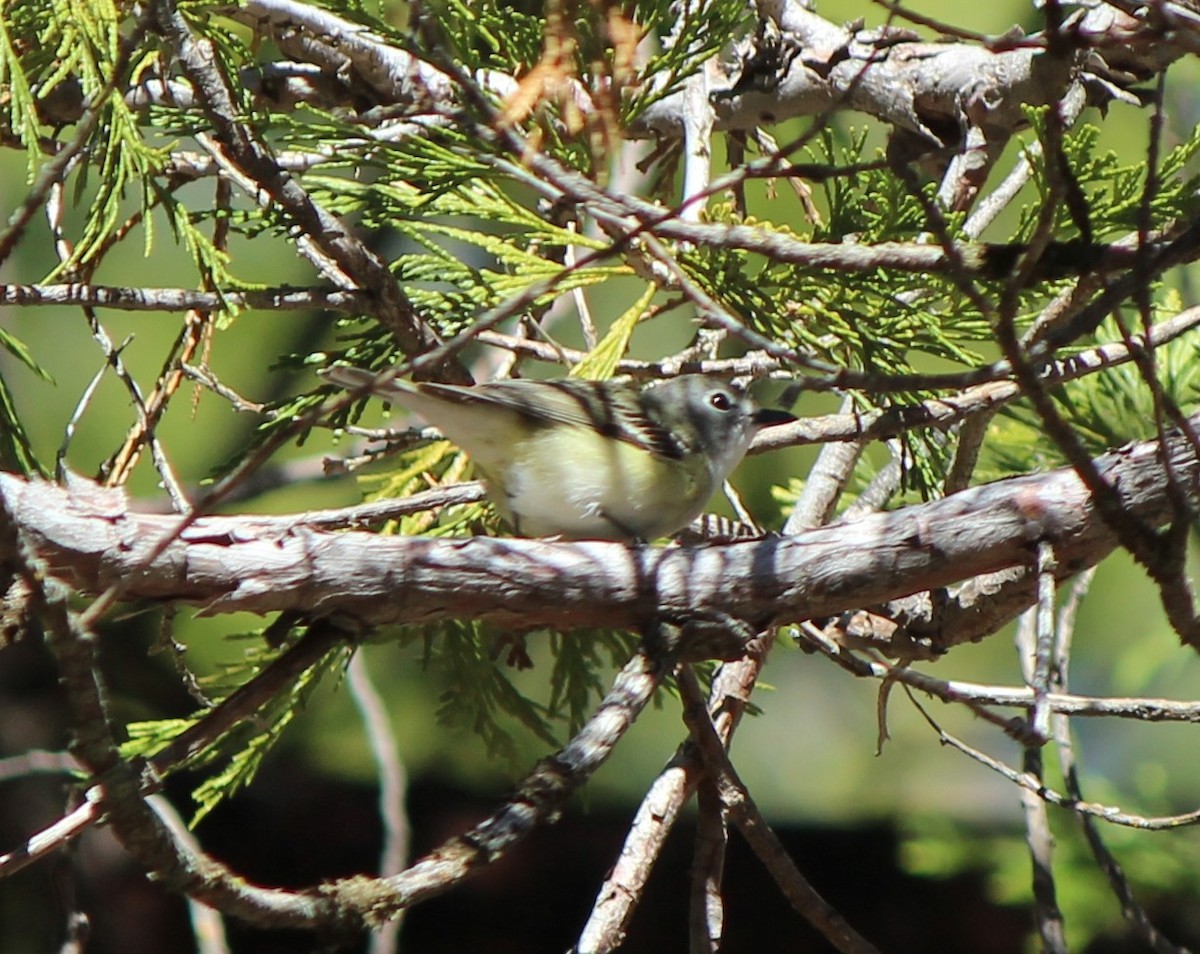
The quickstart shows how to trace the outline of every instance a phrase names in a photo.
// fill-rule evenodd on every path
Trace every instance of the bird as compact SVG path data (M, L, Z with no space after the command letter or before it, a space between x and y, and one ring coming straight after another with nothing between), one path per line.
M354 391L367 391L418 414L470 455L499 514L519 536L646 542L671 535L697 518L715 491L741 461L759 429L796 420L785 410L759 407L745 391L709 374L684 374L642 387L627 381L543 380L507 380L466 386L414 381L337 363L320 372L327 381Z

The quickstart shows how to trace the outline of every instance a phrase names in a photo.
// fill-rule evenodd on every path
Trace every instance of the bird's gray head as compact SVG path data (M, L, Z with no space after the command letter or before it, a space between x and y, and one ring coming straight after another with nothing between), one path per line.
M746 392L720 379L708 375L693 374L679 376L647 389L642 398L653 416L668 427L691 451L701 453L713 461L717 472L727 474L744 455L757 431L764 426L791 421L795 418L785 411L760 408Z

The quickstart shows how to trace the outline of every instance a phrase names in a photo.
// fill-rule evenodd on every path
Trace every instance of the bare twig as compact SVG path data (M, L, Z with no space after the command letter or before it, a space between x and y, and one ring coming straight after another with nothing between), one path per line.
M386 707L373 682L361 648L352 658L347 668L347 682L359 711L377 768L379 783L379 807L384 834L379 866L379 876L388 877L400 873L407 861L410 849L410 827L405 807L407 788L407 773L398 751L398 743ZM397 918L373 931L369 948L370 954L393 954L397 949L401 919Z
M224 923L218 911L190 898L186 898L197 954L229 954ZM201 851L199 842L171 803L162 795L153 795L146 799L147 804L162 820L177 841L188 846L193 853L199 855Z
M728 834L724 812L716 787L709 778L704 778L698 787L697 800L699 813L692 864L689 909L689 954L715 954L720 949L724 928L724 900L722 888Z
M714 776L722 802L741 832L794 908L835 947L846 954L869 954L876 949L859 935L811 886L798 870L765 820L728 759L728 755L711 722L698 681L690 668L683 668L678 676L685 703L684 717L700 750L708 771Z
M1028 723L1030 731L1026 738L1023 753L1023 773L1040 787L1043 779L1043 763L1041 747L1049 736L1049 713L1045 700L1049 690L1050 664L1053 652L1053 622L1054 580L1051 566L1052 552L1046 543L1040 543L1038 550L1039 601L1036 609L1025 614L1018 629L1018 642L1025 679L1033 690L1034 700ZM1026 826L1026 840L1032 864L1032 883L1036 922L1044 950L1051 954L1063 954L1067 951L1064 917L1058 904L1053 862L1053 836L1045 803L1036 790L1023 786L1019 791Z
M1085 814L1102 821L1144 831L1163 831L1200 824L1200 810L1169 816L1145 816L1127 812L1113 806L1076 800L1047 786L1039 777L1013 768L946 732L918 705L919 711L937 733L940 742L959 751L1051 805L1066 808L1077 814Z
M1186 950L1173 944L1155 927L1148 914L1136 899L1133 887L1117 859L1108 848L1094 818L1087 814L1079 814L1078 819L1097 864L1104 873L1126 916L1148 947L1158 954L1185 954ZM1060 611L1057 627L1056 656L1054 667L1056 689L1063 692L1068 688L1070 652L1077 610L1094 574L1090 572L1082 575L1072 588ZM1068 718L1057 712L1051 721L1060 768L1067 796L1080 802L1084 801L1078 764Z
M347 313L369 312L373 304L366 292L322 288L268 288L249 291L214 291L171 288L106 286L84 283L52 284L0 284L0 304L25 307L72 305L109 308L131 311L175 312L186 311L218 312L227 308L256 309L273 312L285 312L291 310L324 309Z

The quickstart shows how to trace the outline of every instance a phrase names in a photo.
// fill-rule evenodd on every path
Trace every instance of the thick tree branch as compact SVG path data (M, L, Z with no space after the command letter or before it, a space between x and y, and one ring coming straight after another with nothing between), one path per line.
M251 516L200 518L158 556L147 561L178 521L170 516L130 513L124 495L78 480L69 488L0 474L0 492L31 544L53 572L92 593L121 580L128 599L183 600L217 612L345 614L372 624L416 623L452 618L484 619L518 628L632 627L662 617L722 627L732 618L759 625L823 617L1030 563L1037 543L1052 544L1063 575L1094 565L1118 544L1114 534L1093 509L1091 498L1075 471L1065 469L976 487L935 502L784 537L719 546L631 548L613 543L487 538L443 540L328 533ZM1143 442L1103 455L1094 464L1135 518L1151 526L1172 517L1157 442ZM1176 435L1164 448L1177 477L1195 500L1200 469L1191 443Z
M926 43L908 31L890 28L839 26L791 0L757 4L766 28L742 48L732 68L713 67L718 129L742 129L849 108L869 114L932 146L947 142L962 145L969 129L980 128L989 141L1003 139L1025 123L1021 104L1056 102L1076 83L1085 87L1092 102L1139 101L1126 88L1197 48L1195 14L1180 4L1099 6L1069 25L1071 42L1078 51L1077 63L1045 56L1046 37L1011 33L1001 38L972 37L958 42ZM462 102L457 79L359 24L296 0L250 0L232 15L279 45L286 56L318 67L344 84L347 101L365 95L379 105L404 105L414 110L451 114ZM659 99L640 119L635 131L673 138L683 135L688 115L685 92ZM517 91L517 79L493 70L478 72L472 80L501 99ZM574 97L581 111L593 108L585 89ZM312 94L327 98L324 88Z

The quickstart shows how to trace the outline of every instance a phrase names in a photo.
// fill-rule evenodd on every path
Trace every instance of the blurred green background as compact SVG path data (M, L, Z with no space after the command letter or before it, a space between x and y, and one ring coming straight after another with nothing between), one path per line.
M1028 861L1019 849L1019 801L1012 785L944 746L901 693L893 693L888 722L891 738L877 756L876 684L852 679L826 661L781 644L775 648L756 699L763 713L745 721L734 742L734 761L769 819L780 823L850 828L885 823L906 836L900 859L913 872L936 875L979 866L989 871L994 899L1019 902L1027 897ZM1078 618L1071 683L1080 693L1200 698L1200 662L1166 626L1154 588L1129 560L1118 555L1101 566ZM435 719L443 687L420 667L420 651L385 642L365 648L375 678L388 702L404 762L413 777L435 778L469 792L497 796L545 753L545 745L513 727L522 746L513 762L491 759L470 731L444 728ZM1098 720L1074 720L1088 797L1148 815L1191 811L1200 799L1200 760L1195 759L1195 727ZM2 353L0 363L41 460L51 463L82 391L105 362L79 311L68 308L5 308L0 321L55 379L48 385ZM269 314L246 311L217 333L210 362L220 379L253 401L268 401L315 383L307 372L271 371L280 356L333 346L337 333L330 319L298 312ZM266 775L297 763L325 777L370 786L376 772L352 702L343 685L325 687L267 764ZM675 707L670 700L641 719L586 790L584 811L630 810L685 734ZM184 484L194 487L246 442L256 422L203 392L193 411L188 400L175 400L159 434ZM1190 830L1154 835L1108 831L1133 879L1165 893L1180 889L1199 898L1200 834ZM194 272L160 219L149 255L137 240L124 242L95 277L97 284L193 286ZM118 446L133 419L128 395L108 373L81 420L66 460L87 476ZM136 380L149 389L178 328L177 316L101 311L102 322ZM203 675L240 656L244 645L228 637L261 627L256 618L204 618L184 610L175 621L175 636L187 646L187 663ZM171 662L160 654L113 678L117 710L130 720L182 716L180 695L148 688L155 680L173 680ZM936 677L1015 685L1021 679L1011 637L1002 633L978 645L959 647L929 669ZM310 284L313 271L289 248L271 240L233 239L234 273L263 284ZM799 449L747 461L735 480L759 516L779 526L768 487L804 473L815 452ZM1121 914L1089 867L1081 863L1063 901L1072 930L1118 929ZM1039 21L1026 3L921 3L922 13L995 35L1017 21L1032 29ZM352 479L287 486L234 509L285 512L355 503L361 495ZM1013 765L1020 762L1018 746L956 708L924 702L946 729ZM1144 154L1148 116L1118 104L1102 122L1102 144L1132 162ZM1171 80L1168 142L1191 134L1200 112L1195 62L1185 64ZM56 260L40 224L0 271L3 282L32 284L51 271ZM146 615L113 623L105 633L106 651L125 660L149 649L158 623ZM789 189L751 184L751 212L804 227L799 206ZM634 334L634 356L653 358L679 347L691 329L652 323ZM10 151L0 153L0 209L6 217L26 192L25 159ZM822 3L818 12L834 20L882 21L882 7L864 2ZM549 659L542 637L530 639L535 668L513 677L532 696L543 693ZM601 328L627 308L642 286L630 280L628 298L595 294L590 302ZM304 445L280 451L277 460L305 460L347 448L316 431ZM144 459L129 490L141 503L162 505L156 476ZM1060 851L1067 859L1082 853L1069 820L1059 816ZM833 121L839 137L869 121L842 114ZM832 409L831 398L810 397L798 409L809 414ZM212 201L209 183L185 188L199 206ZM804 128L799 123L773 131L782 143ZM569 328L556 329L571 344Z

